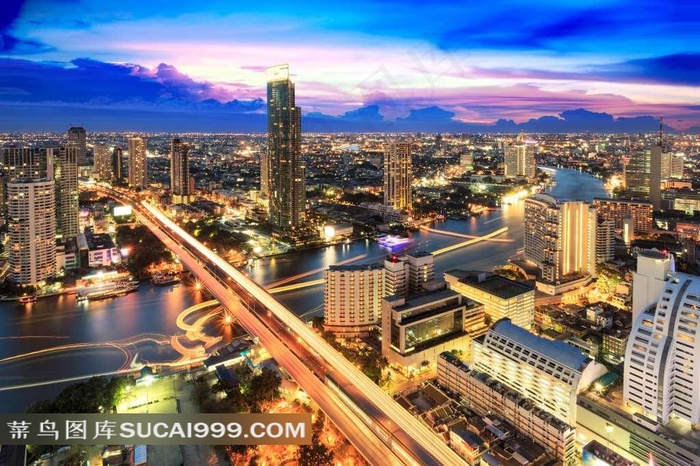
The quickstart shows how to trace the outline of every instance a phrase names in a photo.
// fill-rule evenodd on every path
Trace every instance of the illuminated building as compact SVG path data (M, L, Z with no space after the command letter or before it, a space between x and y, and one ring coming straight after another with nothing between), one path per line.
M97 180L110 182L112 179L112 148L105 144L96 144L94 147L94 175Z
M68 146L54 149L51 156L57 158L57 162L54 165L54 171L53 176L55 181L58 222L57 225L57 232L59 236L65 239L75 237L79 232L79 199L78 176L78 155L79 151L77 147Z
M437 379L439 383L460 396L469 404L470 408L482 415L494 414L505 419L522 434L538 443L566 465L578 465L575 444L575 428L537 406L524 395L512 389L485 373L474 370L451 353L446 352L439 355L437 362Z
M656 302L672 269L672 259L670 254L663 253L656 250L643 250L638 253L636 270L633 274L632 287L632 307L633 321L645 309Z
M179 139L173 139L171 145L171 173L170 177L172 200L173 204L182 203L189 204L191 194L190 190L189 159L189 145L183 142Z
M537 287L550 294L554 294L559 291L539 283L558 286L562 283L589 275L596 277L596 234L597 216L587 203L582 201L566 201L560 202L547 195L539 195L525 200L524 239L524 249L525 259L537 265L541 271L541 278Z
M384 294L384 268L382 264L352 265L332 266L324 272L324 329L342 337L358 336L367 333L378 325L381 313L381 305Z
M491 321L496 321L507 317L516 325L528 329L532 326L534 315L534 303L535 291L530 286L488 273L455 269L445 272L444 276L451 290L456 292L469 299L484 305L484 313L490 317Z
M624 370L624 403L641 410L643 415L657 423L666 424L673 418L678 418L695 425L700 423L700 378L700 343L698 339L698 322L700 318L700 277L675 272L665 283L662 291L658 294L656 306L648 307L636 316L628 342Z
M597 210L597 214L608 220L614 221L615 230L623 230L625 217L629 215L632 217L634 225L634 232L641 233L650 233L652 229L652 220L653 208L651 203L644 201L621 200L594 198L593 205Z
M651 157L651 150L639 149L632 154L628 163L625 168L625 184L627 192L632 196L641 198L648 199L650 191Z
M663 154L663 148L660 140L651 147L650 154L649 197L654 210L661 210L661 189L662 177L662 159L670 156L670 154Z
M269 222L276 227L284 229L295 229L302 226L305 216L306 195L305 190L305 168L302 162L301 151L301 109L295 105L295 85L289 78L289 69L287 64L267 68L267 112L268 150L267 157L261 167L261 182L269 200ZM264 185L267 178L267 189Z
M56 274L56 213L55 184L54 179L48 179L18 179L7 184L8 210L8 227L9 241L6 248L9 253L9 278L18 284L33 285L38 285Z
M426 251L418 251L407 254L408 290L409 295L419 293L424 291L423 284L434 279L435 275L434 268L434 256L430 253Z
M504 161L504 174L506 178L521 177L525 177L529 179L536 179L535 142L530 142L525 140L525 136L521 133L517 138L515 142L505 146Z
M411 148L410 143L396 143L392 142L386 146L384 154L384 205L392 208L396 210L412 210L412 169Z
M607 220L598 215L596 221L597 222L589 221L589 227L595 224L596 230L595 235L596 259L596 263L611 262L614 258L614 222L610 220ZM596 212L592 208L590 212ZM589 233L589 240L591 239L591 235Z
M405 259L396 255L391 255L386 258L384 262L385 274L385 281L384 288L385 296L391 296L395 295L404 296L408 293L407 281L406 264Z
M444 290L430 291L410 297L395 295L384 298L382 302L382 355L388 358L389 362L404 368L409 372L416 370L423 365L424 361L435 362L439 353L462 347L471 340L464 330L465 314L468 305L473 308L473 303L467 303L461 295L450 290Z
M569 425L576 425L576 396L607 371L605 367L584 355L580 350L559 340L552 341L535 335L522 328L511 323L509 319L502 319L493 324L486 335L472 341L472 369L485 374L510 388L525 397L535 405Z
M68 129L67 138L67 147L76 149L77 166L83 166L87 165L86 130L82 127L72 127Z
M132 137L128 139L128 151L129 155L128 166L128 183L131 188L146 188L148 185L147 162L147 144L145 139L141 137Z
M123 149L120 147L114 147L112 154L111 163L112 172L109 180L113 183L118 183L122 182L124 177L123 172Z

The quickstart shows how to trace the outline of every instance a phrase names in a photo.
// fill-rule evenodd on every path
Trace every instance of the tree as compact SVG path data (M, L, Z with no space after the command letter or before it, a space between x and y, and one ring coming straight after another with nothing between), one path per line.
M327 448L323 443L318 442L318 439L314 437L311 445L300 445L297 451L297 459L299 466L329 466L333 465L334 453Z

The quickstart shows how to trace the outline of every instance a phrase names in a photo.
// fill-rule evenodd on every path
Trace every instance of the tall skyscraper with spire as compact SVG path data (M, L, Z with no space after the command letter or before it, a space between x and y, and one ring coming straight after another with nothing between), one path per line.
M173 203L184 203L186 204L190 202L189 169L189 145L178 138L172 140L171 147L171 191Z
M661 117L660 122L659 133L657 141L652 145L650 155L650 175L649 196L654 210L661 210L661 194L662 168L664 155L663 152L663 117Z
M261 184L263 189L267 180L267 196L269 200L269 222L276 227L283 229L295 229L301 226L304 220L306 199L305 192L305 169L301 157L301 109L295 105L295 85L289 78L289 67L285 64L268 68L267 73L268 150L266 160L261 160Z

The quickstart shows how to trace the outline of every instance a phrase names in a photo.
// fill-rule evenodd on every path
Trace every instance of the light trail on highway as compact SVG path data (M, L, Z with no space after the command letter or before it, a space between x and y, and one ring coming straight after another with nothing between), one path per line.
M407 448L419 464L463 465L463 460L423 423L408 412L370 380L356 367L348 361L289 310L251 279L214 253L188 234L156 208L145 201L140 203L154 221L146 219L144 215L139 215L150 223L155 232L160 233L159 238L168 237L172 243L182 248L181 243L185 243L206 261L221 271L256 302L261 304L279 320L286 323L293 332L306 344L315 351L318 357L328 365L330 372L357 391L356 395L362 398L357 403L363 405L362 409L374 411L374 420L387 432L393 433L392 451L405 454ZM210 271L216 284L220 283L216 272ZM210 277L206 284L211 291L212 281ZM228 283L228 293L234 293L231 289L232 283ZM156 226L153 221L159 223L162 227Z

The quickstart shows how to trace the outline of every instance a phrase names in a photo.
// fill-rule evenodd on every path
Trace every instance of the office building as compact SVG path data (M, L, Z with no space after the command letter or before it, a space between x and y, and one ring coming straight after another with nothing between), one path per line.
M504 159L504 174L506 178L523 177L530 179L536 179L535 143L527 140L522 132L517 138L515 142L505 146Z
M629 216L633 219L634 231L631 233L650 233L652 230L653 210L652 203L645 201L639 201L595 198L592 203L600 216L607 220L611 220L614 224L614 228L619 231L623 230L625 217Z
M495 415L504 419L522 434L534 440L566 465L578 465L575 444L575 428L537 406L524 395L512 389L485 373L474 370L451 353L446 352L439 355L437 362L437 379L440 384L458 395L476 412L481 415Z
M117 146L113 149L111 161L111 166L112 172L109 181L116 184L120 184L124 181L124 177L123 168L124 162L123 149Z
M55 160L53 177L55 182L58 223L57 221L57 235L63 239L74 238L79 232L79 199L78 176L78 155L79 151L77 147L68 146L47 151L47 154L52 153Z
M500 276L484 272L454 269L445 272L444 277L450 289L471 300L484 305L484 312L492 322L508 317L514 324L527 329L532 327L534 316L534 306L535 292L533 288L525 284L513 281Z
M636 270L633 274L632 287L632 304L633 322L643 310L656 303L662 290L666 287L666 282L672 270L672 256L667 253L663 253L656 250L643 250L638 253Z
M324 329L341 337L356 337L367 333L378 326L381 313L382 300L384 296L384 269L383 264L374 264L370 265L350 265L332 266L324 272Z
M295 105L295 85L289 78L289 65L279 65L267 69L267 111L268 147L267 162L261 167L263 184L266 175L268 180L269 222L277 228L286 229L296 229L302 226L305 216L306 195L305 190L305 168L302 161L301 150L301 109Z
M171 145L171 187L172 203L176 204L181 203L187 204L191 201L189 165L189 145L178 139L173 139Z
M6 184L7 190L8 204L7 208L9 241L7 247L9 254L9 278L16 283L27 285L39 285L56 274L56 212L55 183L53 179L17 179Z
M147 143L145 139L141 137L132 137L128 139L128 151L129 155L128 166L128 183L130 188L139 188L144 189L148 187L147 158Z
M648 199L650 193L651 171L651 151L647 149L639 149L632 154L629 161L625 167L625 182L626 190L630 196L635 198Z
M112 147L101 143L94 146L94 162L93 171L95 179L102 181L111 182L113 170L112 163Z
M471 340L464 330L465 315L468 309L477 305L466 302L461 295L453 291L452 290L429 291L410 297L395 295L384 298L382 302L382 355L388 358L389 362L410 373L424 366L426 361L430 364L436 362L437 356L442 352L462 347Z
M76 162L78 166L84 166L88 165L87 156L86 131L83 127L72 127L68 129L67 140L67 147L71 148L75 148L76 152L77 162Z
M576 425L576 402L577 394L589 387L592 383L606 372L605 366L589 358L576 348L558 340L552 341L535 335L522 328L511 323L510 319L502 319L493 324L486 335L472 341L472 368L489 376L525 397L535 405L569 425Z
M524 253L525 259L535 264L541 271L541 277L537 281L538 289L549 294L557 294L565 289L559 285L575 282L589 276L596 276L596 253L595 228L589 227L589 222L597 222L597 216L591 215L588 203L581 201L558 201L550 196L541 194L525 200L524 239Z
M410 143L399 143L391 142L385 147L384 158L384 205L398 210L412 211L412 168L411 147Z
M643 415L658 423L666 424L673 418L678 418L695 425L700 423L700 399L697 395L700 391L700 344L698 332L698 321L700 317L700 277L675 272L665 283L662 290L657 296L658 304L646 308L636 316L628 342L624 372L624 402L643 411Z

